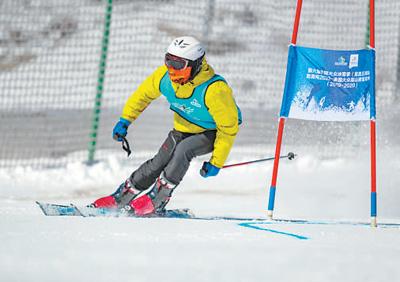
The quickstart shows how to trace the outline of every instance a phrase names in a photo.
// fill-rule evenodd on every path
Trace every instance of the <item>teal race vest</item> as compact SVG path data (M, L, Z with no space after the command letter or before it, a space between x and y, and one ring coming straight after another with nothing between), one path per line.
M175 112L183 118L194 124L206 129L216 129L216 124L214 120L209 112L207 107L205 104L205 96L208 86L217 81L225 81L223 77L219 75L215 74L212 78L195 87L191 96L187 98L178 98L172 86L169 76L167 71L160 81L160 89L161 93L165 96L170 104L170 109ZM237 105L238 111L238 115L239 125L242 121L241 111Z

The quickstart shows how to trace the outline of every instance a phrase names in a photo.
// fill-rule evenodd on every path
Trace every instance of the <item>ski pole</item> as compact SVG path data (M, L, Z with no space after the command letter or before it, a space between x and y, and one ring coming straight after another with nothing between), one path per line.
M268 157L270 158L266 158L249 161L233 164L226 165L221 168L225 169L226 168L238 166L261 162L273 160L276 158L274 157ZM292 152L290 152L286 155L280 156L279 159L286 158L287 158L290 160L294 159L296 155Z
M268 157L270 158L266 158L249 161L238 163L226 165L222 167L222 169L239 166L246 165L254 163L262 162L267 161L273 160L276 158L274 157ZM290 159L288 160L293 160L297 155L292 152L290 152L286 155L280 156L279 159L286 158ZM200 174L203 176L206 175L207 172L204 167L200 170Z

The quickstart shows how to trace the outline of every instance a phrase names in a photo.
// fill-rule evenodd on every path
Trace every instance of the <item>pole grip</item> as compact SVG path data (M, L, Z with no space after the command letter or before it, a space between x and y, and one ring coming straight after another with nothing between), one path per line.
M208 171L207 172L206 166L206 162L204 162L201 169L200 170L200 175L203 177L205 177Z

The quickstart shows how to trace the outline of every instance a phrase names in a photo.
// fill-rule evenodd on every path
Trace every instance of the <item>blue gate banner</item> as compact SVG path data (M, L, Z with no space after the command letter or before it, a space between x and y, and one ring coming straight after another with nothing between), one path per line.
M310 48L290 45L289 50L285 86L280 115L284 117L311 120L330 121L347 121L375 119L375 50L369 50L341 51Z

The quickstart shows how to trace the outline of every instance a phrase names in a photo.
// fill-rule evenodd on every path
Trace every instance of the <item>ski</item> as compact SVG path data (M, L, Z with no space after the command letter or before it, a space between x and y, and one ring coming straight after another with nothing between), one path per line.
M85 206L77 206L73 204L65 205L39 202L35 202L38 204L45 216L70 216L93 217L123 217L146 218L193 218L195 217L192 212L188 209L177 209L165 210L164 212L151 214L144 216L136 216L130 213L126 212L122 210L102 208L97 208Z
M165 210L164 212L151 214L144 216L136 216L123 210L107 209L103 208L85 207L74 207L80 212L82 216L87 217L126 217L149 218L193 218L194 216L189 209L179 209Z
M57 204L43 203L36 201L36 202L46 216L81 216L80 212L76 209L76 207L72 205L63 205Z

